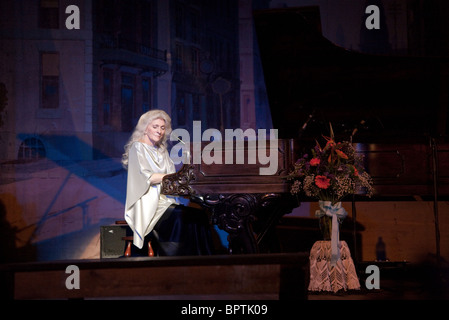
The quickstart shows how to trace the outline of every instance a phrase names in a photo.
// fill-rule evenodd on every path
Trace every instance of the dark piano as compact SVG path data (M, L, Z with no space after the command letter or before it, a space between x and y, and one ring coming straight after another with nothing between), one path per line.
M283 179L301 152L308 152L318 138L329 133L329 122L332 124L337 140L349 140L356 144L359 151L365 154L365 164L374 181L376 193L373 198L356 197L357 201L393 200L430 198L436 201L441 197L449 197L449 146L446 142L449 99L449 60L445 58L383 56L358 53L336 46L321 35L318 13L312 8L257 11L253 14L273 123L279 134L277 173L268 177L257 174L260 164L225 165L185 164L178 173L164 177L162 191L166 194L186 196L211 211L214 223L229 233L230 253L251 253L265 251L276 251L275 227L282 216L289 212L300 203L289 194L289 182Z
M277 156L278 168L275 175L260 175L259 168L268 166L258 163L250 164L245 159L245 164L207 164L184 164L178 172L164 177L162 185L162 193L169 195L175 195L189 197L194 202L211 211L213 223L223 230L229 233L229 252L234 253L249 253L277 251L274 238L276 222L284 215L300 204L289 195L289 183L282 177L287 175L296 158L292 139L277 140L277 148L271 146L272 150L266 153L272 152ZM224 163L226 150L230 150L236 160L236 152L243 151L244 155L248 155L248 144L243 145L243 150L235 147L227 149L224 146L215 150L221 157ZM201 147L202 151L208 144L207 142ZM266 148L270 148L269 139Z

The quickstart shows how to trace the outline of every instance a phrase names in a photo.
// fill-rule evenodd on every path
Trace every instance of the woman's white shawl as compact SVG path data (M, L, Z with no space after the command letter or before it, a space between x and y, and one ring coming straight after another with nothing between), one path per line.
M150 178L153 173L175 173L175 168L173 162L170 158L166 149L161 152L161 149L139 142L134 142L129 150L128 167L127 188L125 210L125 219L133 232L133 244L139 248L143 248L144 237L152 231L155 225L164 212L172 204L177 202L174 199L160 194L161 184L150 185Z

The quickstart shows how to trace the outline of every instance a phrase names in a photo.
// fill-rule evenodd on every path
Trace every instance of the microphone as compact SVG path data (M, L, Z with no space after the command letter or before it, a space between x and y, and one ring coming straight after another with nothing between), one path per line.
M309 114L308 118L307 119L304 123L300 130L299 129L299 133L298 137L301 137L307 126L309 122L313 117L313 114Z
M359 128L359 126L356 126L352 132L352 133L350 137L350 141L352 142L352 139L353 137L357 132ZM365 120L361 120L359 124L359 125L363 126L366 122Z
M301 129L303 131L305 130L307 126L309 121L312 119L313 115L311 113L308 117L308 118L304 124L303 125Z

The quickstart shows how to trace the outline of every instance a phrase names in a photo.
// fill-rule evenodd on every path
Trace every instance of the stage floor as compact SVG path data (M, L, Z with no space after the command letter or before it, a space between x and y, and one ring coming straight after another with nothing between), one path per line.
M89 260L73 260L46 262L37 262L0 265L2 296L11 299L166 299L219 299L307 299L306 288L308 257L306 253L224 255L177 257L139 257Z
M67 260L47 262L35 262L0 265L0 292L2 298L18 300L68 300L72 299L95 300L265 300L420 300L449 299L449 270L446 265L438 267L432 264L415 266L406 263L380 262L380 288L369 290L365 284L366 276L365 271L370 262L356 263L361 289L334 293L330 292L307 292L309 260L308 253L281 253L273 254L223 255L196 257L141 257L83 260Z

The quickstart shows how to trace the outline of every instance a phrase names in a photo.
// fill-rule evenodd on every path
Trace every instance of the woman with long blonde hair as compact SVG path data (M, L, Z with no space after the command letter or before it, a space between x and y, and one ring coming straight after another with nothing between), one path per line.
M143 114L140 118L130 138L124 148L125 152L122 158L122 163L125 168L127 168L128 164L129 149L134 142L142 139L146 135L146 131L148 126L152 121L156 119L160 119L165 121L165 133L162 139L157 145L163 149L167 149L167 136L169 136L172 130L171 125L171 119L165 111L161 110L152 110Z
M175 166L169 155L167 148L167 138L171 132L171 118L164 110L150 110L141 116L130 138L124 147L125 151L122 157L122 164L128 171L125 210L125 219L133 232L133 244L141 250L150 238L157 255L194 255L211 254L213 250L209 220L204 211L178 204L175 198L161 194L161 184L165 175L175 173Z

